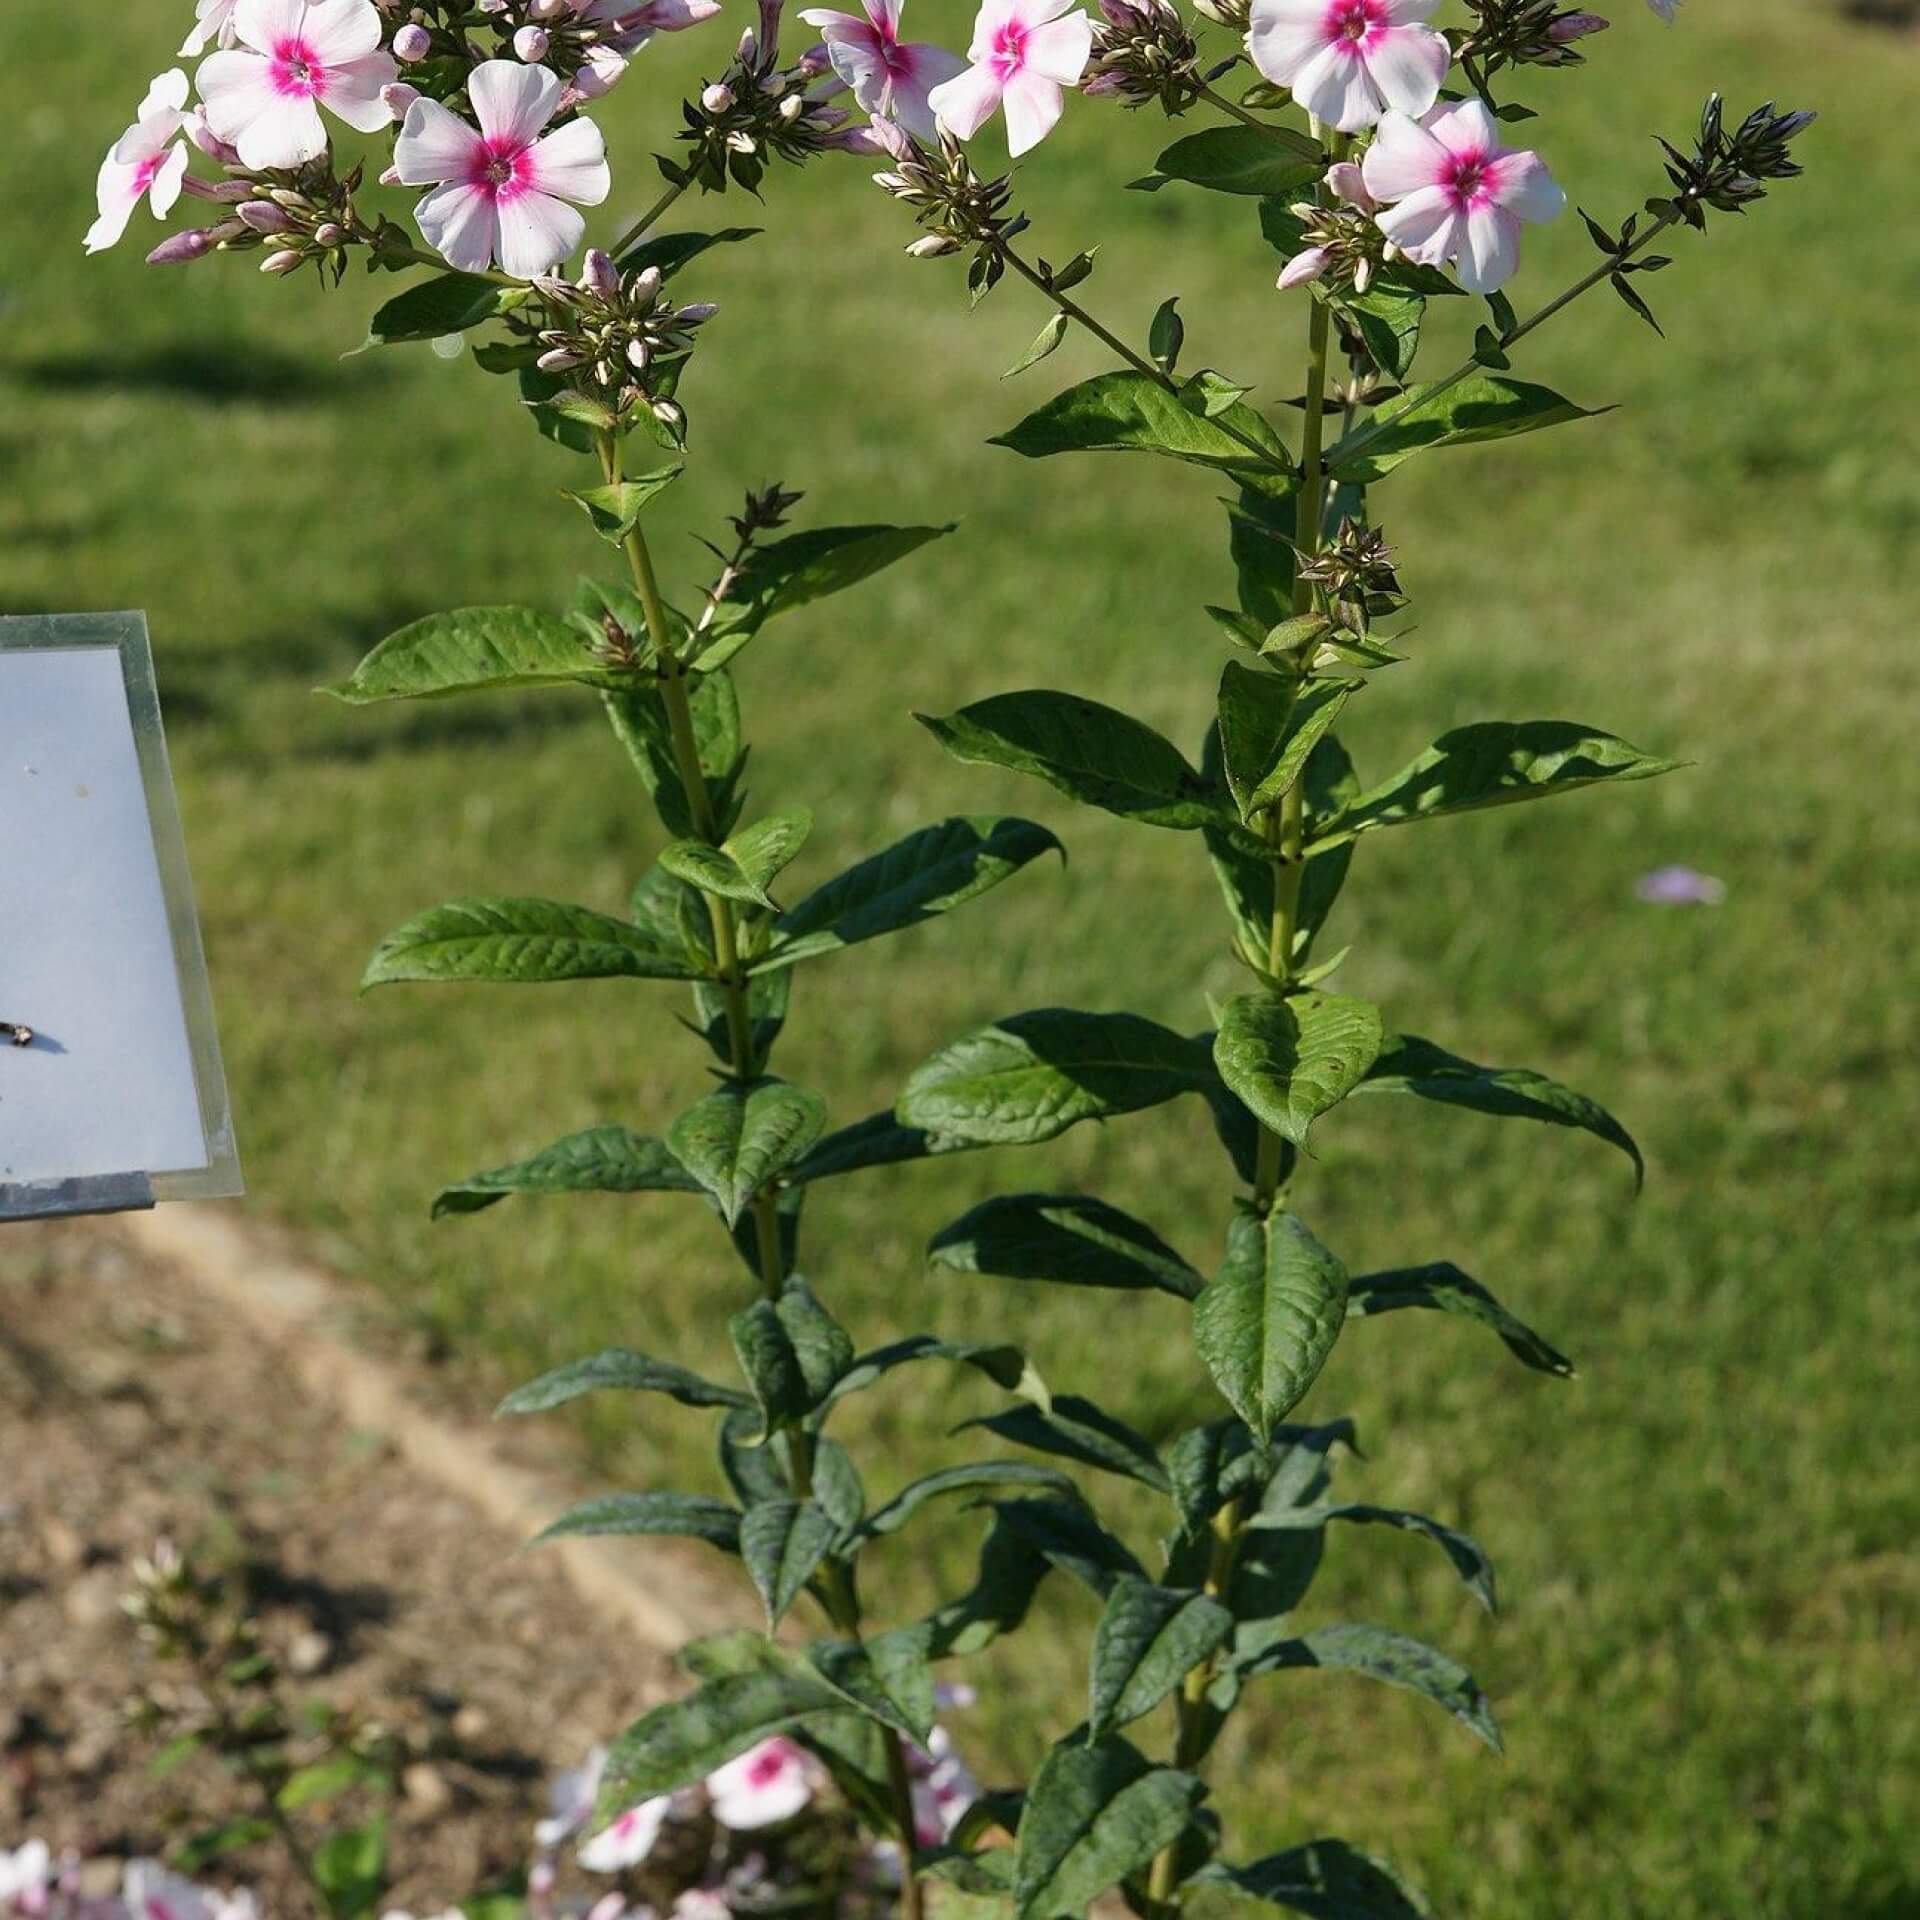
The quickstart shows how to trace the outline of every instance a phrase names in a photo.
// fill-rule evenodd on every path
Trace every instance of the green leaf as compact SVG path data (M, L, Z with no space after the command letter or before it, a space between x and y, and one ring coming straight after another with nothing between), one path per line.
M1197 1667L1225 1643L1234 1625L1232 1614L1216 1600L1197 1590L1175 1589L1128 1577L1115 1581L1096 1631L1091 1656L1089 1739L1097 1740L1154 1709Z
M853 586L952 530L952 525L895 527L875 524L809 530L753 549L734 577L708 625L709 644L693 663L704 672L730 658L772 618Z
M643 240L621 256L617 264L623 276L640 273L650 267L658 267L664 280L669 280L690 261L717 245L739 243L758 236L762 229L741 227L723 229L713 233L685 230L653 235Z
M362 988L405 982L545 983L590 978L691 979L696 973L684 952L669 951L642 929L587 908L538 899L505 897L458 900L427 910L388 935L377 948L361 980Z
M1372 420L1341 439L1327 454L1327 470L1335 481L1371 484L1421 450L1501 439L1609 411L1583 409L1549 389L1489 373L1477 373L1455 383L1409 388Z
M583 508L598 533L616 547L621 545L637 524L646 505L682 474L685 462L673 462L649 474L598 487L564 491L564 496Z
M1248 1522L1253 1528L1269 1531L1316 1531L1332 1520L1344 1520L1360 1524L1381 1524L1420 1534L1441 1548L1463 1581L1489 1613L1497 1611L1496 1579L1492 1563L1482 1548L1468 1536L1418 1513L1361 1503L1338 1503L1263 1510Z
M852 1341L820 1305L804 1279L794 1274L785 1281L778 1301L762 1300L730 1318L729 1330L738 1358L760 1408L765 1433L804 1420L819 1409L853 1362Z
M998 695L962 708L948 716L914 715L953 757L965 763L996 766L1035 776L1072 798L1144 824L1186 830L1230 817L1206 782L1171 742L1148 725L1111 707L1075 695L1038 689Z
M825 1136L791 1171L789 1178L797 1184L879 1166L894 1165L947 1152L969 1150L975 1143L963 1140L935 1141L921 1129L902 1125L891 1112L880 1112Z
M479 690L510 690L567 685L608 687L621 684L628 677L596 660L580 632L564 621L521 606L467 608L427 616L395 631L370 652L347 681L324 690L347 704L362 705L393 699L442 698Z
M432 1218L478 1212L516 1193L549 1194L582 1192L697 1191L702 1190L662 1141L617 1125L600 1125L568 1136L528 1159L479 1173L443 1190L433 1202Z
M997 1503L997 1509L1011 1533L1056 1569L1072 1576L1104 1599L1117 1579L1131 1575L1145 1580L1145 1570L1126 1544L1106 1529L1077 1496L1072 1499L1024 1499Z
M447 272L415 284L378 308L369 325L368 346L431 340L464 331L525 304L532 290L465 273Z
M1225 193L1247 195L1292 195L1317 180L1325 165L1324 154L1308 136L1280 126L1258 129L1237 125L1211 128L1178 140L1160 154L1155 164L1157 175Z
M716 847L696 839L682 839L667 846L660 855L660 867L705 893L777 911L777 904L767 890L775 875L796 856L812 829L811 811L801 808L767 817L731 836L724 845Z
M741 1516L731 1505L708 1496L667 1491L599 1495L575 1505L536 1536L536 1541L582 1536L668 1535L695 1538L730 1552L739 1551Z
M556 1368L515 1389L496 1407L496 1415L528 1415L547 1411L590 1393L606 1390L662 1393L689 1407L748 1407L747 1395L708 1380L680 1366L628 1349L610 1348Z
M747 1085L725 1084L681 1115L669 1130L668 1145L688 1171L716 1200L729 1227L734 1225L759 1191L806 1152L824 1128L826 1108L821 1096L776 1078L765 1078Z
M1230 552L1236 567L1237 593L1242 611L1264 631L1291 617L1294 591L1295 556L1292 544L1296 529L1296 487L1282 490L1259 489L1243 486L1235 499L1228 503Z
M932 1499L982 1488L1012 1486L1047 1489L1077 1499L1073 1481L1060 1471L1037 1463L1011 1460L964 1463L930 1473L915 1481L866 1518L858 1533L862 1542L898 1531L923 1504Z
M1015 817L978 816L952 818L921 830L838 875L800 901L774 924L774 950L753 968L756 975L921 923L987 892L1048 850L1065 852L1049 830Z
M1150 358L1169 376L1173 374L1185 337L1185 326L1177 310L1178 295L1165 300L1157 310L1150 324L1148 349Z
M331 1833L315 1847L310 1858L314 1881L325 1897L329 1920L357 1920L376 1906L386 1883L387 1833L384 1821L377 1819L357 1828L344 1828Z
M935 1685L929 1655L934 1636L931 1627L924 1623L885 1632L862 1641L819 1641L807 1648L807 1657L815 1669L869 1714L923 1745L931 1738L936 1707Z
M1413 1268L1356 1276L1350 1281L1349 1314L1352 1318L1370 1317L1405 1308L1430 1309L1470 1319L1492 1328L1522 1363L1556 1377L1572 1378L1575 1365L1535 1331L1512 1315L1485 1287L1451 1263L1439 1262Z
M718 1446L719 1462L742 1508L788 1496L796 1466L794 1432L784 1430L767 1437L757 1408L731 1410L721 1423ZM865 1492L847 1449L826 1434L809 1434L814 1499L844 1532L857 1525L865 1510Z
M1221 751L1225 774L1244 823L1278 803L1303 775L1310 754L1335 721L1353 690L1347 683L1313 681L1297 688L1286 678L1229 661L1224 666L1218 699Z
M1049 356L1060 345L1068 330L1069 320L1066 312L1056 309L1049 317L1027 351L1002 376L1003 380L1013 378Z
M1261 1122L1296 1146L1304 1146L1312 1121L1341 1102L1362 1082L1386 1043L1381 1013L1372 1003L1340 995L1306 992L1283 997L1264 993L1234 997L1223 1010L1213 1056L1221 1078Z
M287 1813L319 1804L364 1785L379 1785L387 1777L376 1764L356 1753L344 1752L300 1768L289 1775L274 1797L278 1806Z
M979 1426L1010 1442L1128 1477L1166 1494L1170 1489L1167 1473L1152 1445L1130 1427L1091 1402L1077 1396L1059 1396L1048 1406L1021 1406L965 1422L960 1430Z
M992 442L1031 458L1083 451L1135 451L1159 454L1238 475L1244 483L1268 492L1291 486L1291 457L1273 427L1252 407L1237 402L1211 418L1206 410L1212 397L1206 388L1174 391L1146 374L1128 371L1098 375L1063 392Z
M237 1816L200 1830L168 1849L168 1861L178 1872L190 1875L201 1873L227 1856L243 1849L273 1842L276 1836L273 1823L261 1816ZM116 1904L106 1906L109 1913L115 1910Z
M739 1549L749 1574L767 1609L769 1631L776 1629L836 1541L840 1529L815 1501L778 1498L755 1503L739 1520Z
M1269 1649L1247 1671L1251 1673L1314 1667L1349 1670L1425 1695L1454 1715L1498 1753L1503 1745L1486 1696L1467 1668L1437 1650L1406 1635L1368 1624L1343 1623L1317 1629Z
M1364 294L1348 294L1341 299L1341 311L1351 320L1375 366L1392 381L1405 381L1417 355L1426 302L1424 296L1377 282Z
M608 693L604 699L611 725L628 752L667 830L682 839L694 835L695 825L673 747L669 718L660 692L651 687ZM689 693L689 706L700 762L714 813L724 831L730 827L736 810L734 792L744 760L737 694L730 675L718 671L696 679Z
M1051 1749L1033 1780L1019 1826L1015 1864L1014 1901L1020 1920L1054 1920L1058 1915L1083 1912L1095 1899L1151 1861L1160 1850L1178 1838L1207 1789L1191 1774L1150 1765L1128 1742L1110 1735L1090 1743L1071 1737Z
M930 1244L929 1261L936 1267L997 1277L1129 1290L1157 1289L1191 1300L1205 1281L1147 1225L1090 1196L1027 1194L990 1197L941 1231Z
M895 1112L902 1123L923 1129L939 1143L1032 1144L1054 1138L1078 1122L1138 1111L1215 1084L1211 1058L1204 1041L1186 1038L1139 1016L1043 1009L1014 1016L961 1037L923 1063L906 1081Z
M711 1677L691 1695L656 1708L628 1727L613 1744L608 1757L598 1806L608 1819L635 1802L693 1784L771 1734L796 1729L818 1716L845 1713L847 1701L827 1680L793 1656L760 1641L765 1663L755 1668Z
M1673 771L1683 763L1648 756L1623 741L1575 722L1483 722L1450 731L1400 771L1359 795L1313 835L1306 850L1309 859L1364 832L1432 817L1545 798L1603 782L1641 780Z
M1498 1117L1515 1117L1587 1131L1626 1154L1634 1166L1637 1186L1644 1181L1644 1161L1635 1141L1613 1116L1592 1099L1532 1070L1485 1067L1471 1062L1417 1036L1403 1035L1390 1039L1356 1092L1401 1092Z
M1428 1920L1429 1911L1388 1867L1338 1840L1322 1839L1273 1855L1242 1868L1214 1862L1201 1870L1197 1883L1230 1887L1237 1893L1307 1916L1307 1920Z
M1236 1209L1221 1270L1193 1304L1194 1338L1201 1357L1230 1405L1262 1442L1305 1395L1335 1345L1345 1312L1347 1276L1344 1268L1292 1212L1274 1212L1264 1221L1248 1207Z
M928 1630L930 1657L941 1658L978 1652L1004 1633L1015 1631L1024 1621L1037 1590L1051 1569L1048 1559L1033 1548L1017 1525L1009 1523L997 1508L982 1544L975 1586L964 1595L940 1607L922 1623Z
M919 1334L857 1357L829 1394L827 1404L831 1406L854 1393L868 1389L898 1367L924 1360L942 1360L975 1368L1004 1389L1044 1407L1051 1403L1050 1393L1020 1348L1010 1345L945 1340Z

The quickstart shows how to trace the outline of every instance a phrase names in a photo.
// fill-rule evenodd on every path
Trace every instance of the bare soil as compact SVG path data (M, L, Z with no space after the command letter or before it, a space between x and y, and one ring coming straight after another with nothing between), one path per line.
M668 1662L591 1610L552 1563L407 1467L380 1432L354 1429L303 1390L274 1344L98 1223L0 1227L0 1848L34 1835L95 1860L159 1853L196 1822L239 1812L230 1783L202 1758L156 1779L151 1741L125 1728L123 1703L156 1675L120 1605L133 1561L165 1536L207 1563L233 1569L257 1596L263 1639L291 1675L291 1691L379 1722L404 1740L409 1758L392 1832L393 1906L431 1912L524 1866L549 1777L671 1688ZM212 1878L253 1885L268 1917L304 1910L289 1873L270 1851L249 1851Z

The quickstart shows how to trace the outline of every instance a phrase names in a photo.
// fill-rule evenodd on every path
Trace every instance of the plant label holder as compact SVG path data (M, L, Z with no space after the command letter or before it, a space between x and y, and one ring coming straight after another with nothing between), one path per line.
M146 622L141 612L0 617L0 1221L147 1209L161 1201L234 1197L243 1187L180 819L168 762Z

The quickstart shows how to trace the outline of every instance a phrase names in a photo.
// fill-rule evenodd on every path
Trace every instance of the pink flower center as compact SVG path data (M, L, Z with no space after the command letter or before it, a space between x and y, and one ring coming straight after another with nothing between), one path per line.
M269 57L269 77L274 90L283 97L305 99L321 96L327 87L327 69L311 45L298 37L290 37L276 42Z
M1483 203L1491 197L1494 169L1491 159L1484 151L1474 150L1450 156L1449 164L1440 184L1448 191L1460 208L1466 209Z
M1347 53L1356 55L1370 46L1385 31L1387 24L1384 0L1331 0L1323 21L1323 31L1327 40Z
M489 138L483 140L475 151L468 175L468 183L482 189L497 203L510 202L529 190L532 168L529 148L510 139Z
M166 159L164 151L141 162L132 183L131 192L135 198L147 191L159 173Z
M761 1753L753 1758L748 1769L748 1780L750 1785L756 1788L764 1788L778 1781L787 1769L787 1758L784 1752L775 1750Z
M990 59L993 69L1003 81L1017 74L1024 64L1024 51L1027 38L1027 27L1016 21L1009 21L997 29L993 39Z

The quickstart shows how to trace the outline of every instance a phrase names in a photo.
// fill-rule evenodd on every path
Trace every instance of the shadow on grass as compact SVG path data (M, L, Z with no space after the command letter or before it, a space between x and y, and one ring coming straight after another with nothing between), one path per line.
M347 375L328 362L288 354L255 340L222 343L185 341L126 353L57 353L22 363L14 377L44 391L64 393L131 391L172 395L218 406L244 403L304 403L337 397L344 380L363 383L383 376L368 366Z

